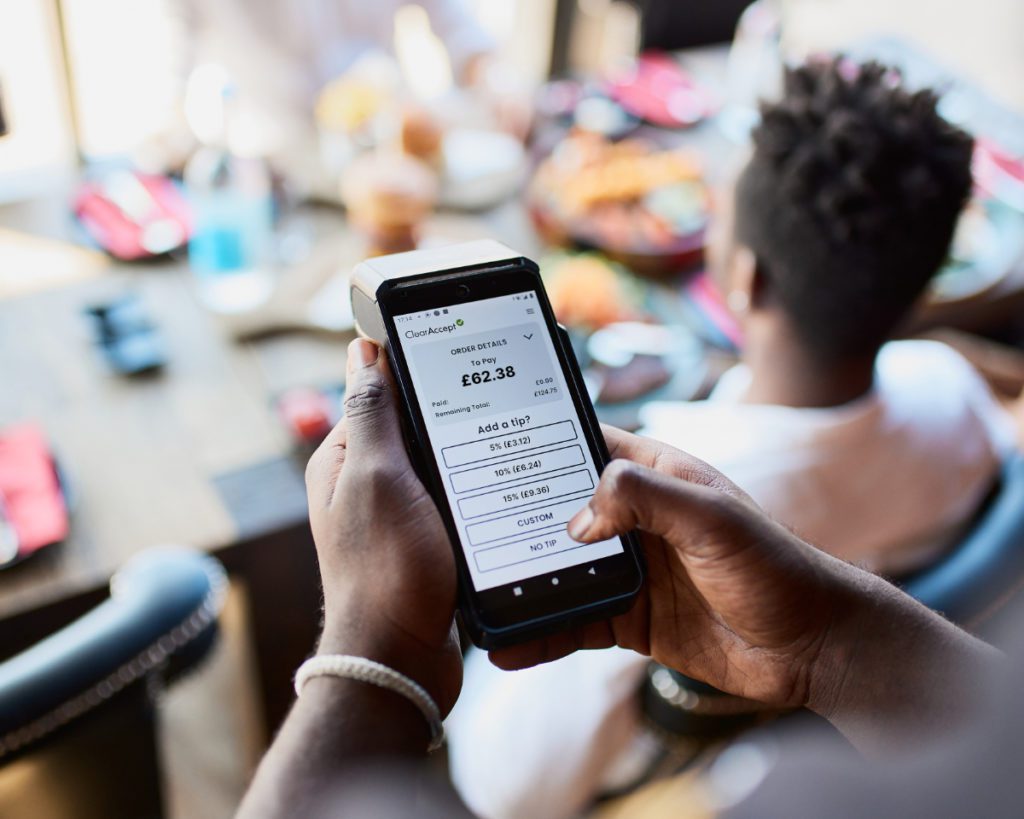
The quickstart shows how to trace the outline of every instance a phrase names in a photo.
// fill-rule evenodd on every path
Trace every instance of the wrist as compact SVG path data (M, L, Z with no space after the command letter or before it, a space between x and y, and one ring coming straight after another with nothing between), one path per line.
M423 685L419 677L423 675L424 669L420 664L421 653L411 640L395 630L378 628L368 629L361 628L357 629L327 625L317 646L317 655L348 655L364 657L389 667L407 676Z
M811 695L806 705L840 730L858 749L871 752L919 741L923 735L956 727L972 715L999 654L881 578L845 565L845 576L838 581L836 595L840 603L812 673Z
M854 587L845 586L836 592L836 602L819 651L810 668L807 708L835 724L848 710L848 690L851 674L856 675L862 651L862 641L877 638L871 625L877 603L858 581Z
M424 687L444 716L454 702L454 697L447 689L446 680L450 675L444 665L448 656L444 646L429 646L383 617L367 617L360 614L349 614L325 617L325 626L317 648L317 655L333 654L363 657L385 665Z
M328 674L319 674L308 677L295 707L322 719L324 713L345 714L336 725L363 738L361 744L365 753L418 756L428 751L433 737L431 723L413 701L397 691L362 679ZM373 737L372 743L366 738Z

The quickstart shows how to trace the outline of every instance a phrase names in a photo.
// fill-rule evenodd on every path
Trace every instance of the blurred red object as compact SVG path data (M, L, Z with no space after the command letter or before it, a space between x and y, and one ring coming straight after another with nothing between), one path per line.
M742 329L736 319L730 311L720 291L706 272L702 272L690 282L686 289L687 296L714 330L716 335L720 335L722 340L739 350L743 348L743 334Z
M976 142L972 165L972 170L976 187L984 195L1004 202L1024 212L1024 156L1015 156L992 140L981 136Z
M324 392L311 388L294 388L281 395L277 402L277 410L283 422L293 437L304 443L317 445L333 427L337 414L335 403Z
M612 73L608 80L608 95L631 114L657 126L673 128L692 126L712 113L715 106L711 95L692 78L671 56L658 52L647 52L627 67Z
M192 222L188 204L175 182L167 177L145 174L127 170L119 170L83 184L76 195L73 207L76 216L95 242L103 249L119 260L135 260L164 254L184 246L190 238Z
M69 524L66 504L48 444L41 430L35 424L22 424L0 431L0 496L6 533L5 543L17 546L0 555L0 564L26 556L45 546L61 541L67 536Z

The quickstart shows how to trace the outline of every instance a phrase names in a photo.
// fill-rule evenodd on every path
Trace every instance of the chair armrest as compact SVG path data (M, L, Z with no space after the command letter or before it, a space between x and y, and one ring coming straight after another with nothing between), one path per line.
M183 549L164 548L147 551L130 561L110 581L110 598L65 628L0 665L0 755L27 744L94 707L163 664L175 653L214 627L227 586L223 567L212 557Z
M1001 485L996 496L975 527L958 547L936 565L907 580L904 589L927 606L943 613L955 622L965 625L984 618L996 609L1024 584L1024 455L1013 455L1004 467Z

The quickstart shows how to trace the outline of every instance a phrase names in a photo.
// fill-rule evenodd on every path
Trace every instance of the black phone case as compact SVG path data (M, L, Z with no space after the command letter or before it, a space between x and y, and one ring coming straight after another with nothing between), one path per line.
M485 624L474 606L468 586L472 581L462 569L459 560L458 607L462 626L474 644L485 649L499 648L520 643L583 624L607 619L629 610L645 581L646 569L635 533L628 533L624 538L637 563L640 580L636 589L626 593L523 622L513 626L494 628ZM570 339L564 327L558 324L558 331L553 340L568 363L571 375L568 386L575 394L582 408L581 424L585 425L602 461L599 465L602 469L609 459L609 454ZM419 440L413 421L415 411L412 397L402 379L396 378L402 405L402 423L407 452L415 471L440 508L448 504L445 496L438 498L430 476L429 447ZM385 346L394 374L402 371L397 364L392 341L378 310L368 302L357 306L354 300L354 306L360 326L372 336L387 340ZM461 549L457 533L446 522L453 549ZM539 275L535 264L525 259L518 259L516 265L528 267Z

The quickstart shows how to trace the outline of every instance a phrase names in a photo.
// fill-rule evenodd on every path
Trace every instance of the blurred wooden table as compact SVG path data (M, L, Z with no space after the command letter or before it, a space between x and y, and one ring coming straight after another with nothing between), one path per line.
M290 704L289 678L295 666L313 647L319 619L320 595L316 562L306 518L302 457L296 457L270 402L284 388L343 382L347 336L301 333L276 334L255 341L235 342L224 323L197 303L191 276L183 259L125 266L79 246L62 196L0 208L0 427L25 420L41 424L67 477L73 499L69 539L0 574L0 657L9 655L77 616L103 597L110 575L139 551L155 545L179 544L215 552L247 592L269 731ZM168 363L162 374L128 380L111 374L93 346L83 307L128 292L138 294L166 344ZM320 278L359 260L361 241L351 235L339 211L310 208L289 220L316 247L340 248L336 258L320 253ZM480 217L439 217L429 229L435 235L495 235L519 246L530 240L525 220L515 205Z
M29 419L43 426L72 487L72 531L65 545L0 575L0 617L103 580L135 552L160 543L178 543L209 549L236 541L238 526L212 486L213 477L287 454L289 443L267 408L267 391L286 386L290 367L337 380L343 372L339 344L309 339L284 362L274 347L230 343L214 318L196 303L187 271L180 261L143 265L105 264L82 280L0 301L0 425ZM123 379L109 373L93 346L82 308L125 292L136 293L158 327L167 349L168 365L164 373L138 379ZM0 211L0 222L11 224L7 213Z

